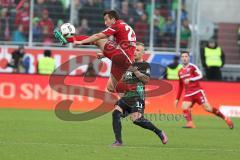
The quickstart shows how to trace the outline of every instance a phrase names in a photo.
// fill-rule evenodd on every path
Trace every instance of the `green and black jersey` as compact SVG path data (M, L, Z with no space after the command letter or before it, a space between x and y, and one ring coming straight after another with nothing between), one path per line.
M126 101L132 100L135 99L140 99L144 100L145 98L145 87L143 83L140 79L138 79L134 73L130 71L126 71L126 72L123 76L123 82L127 83L128 84L137 84L137 88L136 91L130 91L126 92L122 98ZM142 62L134 62L132 65L132 66L137 67L140 72L150 77L150 71L151 69L150 64L144 61Z

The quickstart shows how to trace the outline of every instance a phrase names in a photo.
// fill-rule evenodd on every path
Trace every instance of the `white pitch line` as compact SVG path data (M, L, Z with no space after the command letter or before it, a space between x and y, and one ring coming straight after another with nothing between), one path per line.
M125 146L125 145L120 148L140 149L143 149L156 148L168 150L182 150L199 151L209 151L232 152L240 152L240 149L233 149L215 148L197 148L179 147L170 147L164 146L161 144L159 144L159 147L147 146ZM56 146L67 146L84 147L91 147L102 146L106 146L104 145L91 145L83 144L65 143L52 143L34 142L8 142L0 141L0 144L5 144L22 145L46 145L51 146L49 145ZM110 145L109 147L111 147Z

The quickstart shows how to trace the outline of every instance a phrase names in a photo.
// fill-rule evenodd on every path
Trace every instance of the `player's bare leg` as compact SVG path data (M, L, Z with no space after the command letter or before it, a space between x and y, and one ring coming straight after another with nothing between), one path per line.
M233 129L234 127L234 125L230 118L226 116L222 113L221 112L221 111L217 109L212 107L208 102L203 103L202 105L205 109L207 111L221 118L226 122L230 129Z
M109 92L115 92L115 88L117 84L117 81L112 74L111 74L107 83L107 88ZM97 41L96 40L95 44L103 53L105 45L108 41L108 39L101 39ZM104 56L104 54L102 53L97 53L98 58L103 58Z
M110 75L110 77L107 84L107 88L109 92L115 92L115 88L117 84L117 80L112 76L114 75ZM95 43L94 41L94 45L95 45L103 52L104 52L104 48L105 46L108 41L108 39L101 39L97 40ZM69 43L70 42L74 42L76 40L81 41L79 40L83 40L87 38L88 38L88 36L82 35L78 36L75 36L67 39ZM104 56L104 54L102 53L97 53L97 57L99 58L103 58Z
M106 44L108 41L108 39L99 39L101 40L97 40L94 44L95 45L103 52L101 53L97 53L97 57L100 58L101 58L105 57L104 52L104 48ZM115 92L116 86L118 82L115 77L111 74L107 83L107 90L110 92ZM84 36L83 36L82 38L88 38Z
M103 53L105 45L107 43L108 39L101 39L95 42L97 43L95 44Z
M117 86L117 81L113 75L111 73L107 83L107 90L110 92L115 92L116 84Z
M168 139L165 133L161 130L157 128L154 124L144 117L142 113L136 112L135 112L130 115L131 117L131 119L135 125L137 125L143 128L151 131L155 133L161 140L163 144L167 144L168 140Z
M117 147L122 146L122 142L121 129L122 129L121 122L121 115L123 114L123 110L117 105L115 105L115 108L113 112L112 113L112 123L113 129L115 136L115 141L112 145L112 147Z
M187 122L185 126L183 127L186 128L196 128L196 127L193 122L192 119L191 110L192 104L193 106L192 102L186 101L185 100L182 104L183 113L184 117L185 118Z

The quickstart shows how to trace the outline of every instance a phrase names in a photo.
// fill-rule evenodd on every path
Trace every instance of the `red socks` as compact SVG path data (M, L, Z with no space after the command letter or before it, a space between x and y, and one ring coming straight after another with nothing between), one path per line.
M184 109L183 112L184 118L185 118L187 122L192 121L191 109Z
M212 109L212 113L221 118L225 120L226 117L218 110L219 109L214 108Z
M90 36L82 35L77 35L79 36L74 36L67 38L66 38L69 43L73 43L75 41L81 41L88 38ZM94 43L90 43L88 44L83 44L86 45L90 45Z
M136 84L127 84L122 82L118 82L115 89L117 93L125 93L127 91L136 90Z
M185 118L187 122L192 121L191 110L192 109L184 109L183 112L184 118ZM221 118L225 120L226 117L217 109L215 108L213 108L211 113L212 113Z

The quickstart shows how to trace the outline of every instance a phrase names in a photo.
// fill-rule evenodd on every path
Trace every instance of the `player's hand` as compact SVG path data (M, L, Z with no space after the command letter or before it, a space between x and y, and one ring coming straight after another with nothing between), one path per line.
M174 104L177 109L178 105L179 100L175 100Z
M138 70L138 68L131 65L130 67L129 65L128 71L134 72Z
M189 84L190 80L188 79L186 79L184 80L185 84Z

